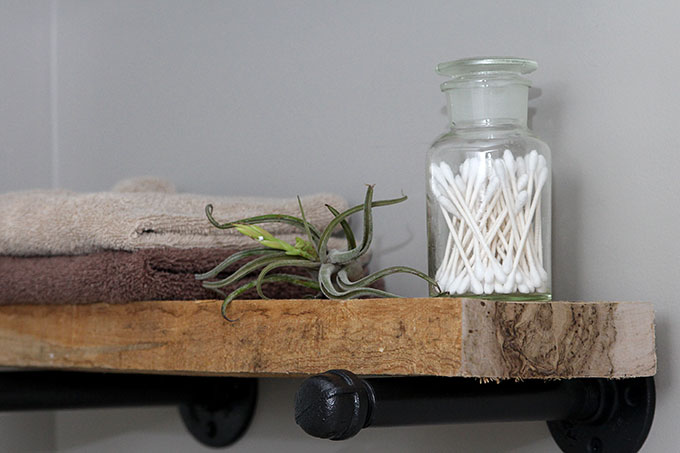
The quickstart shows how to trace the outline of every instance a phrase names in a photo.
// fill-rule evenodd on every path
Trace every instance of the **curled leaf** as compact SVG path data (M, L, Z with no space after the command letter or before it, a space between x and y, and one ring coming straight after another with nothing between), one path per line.
M262 285L269 273L275 269L283 267L301 267L309 269L318 269L319 264L317 263L306 261L302 261L298 259L290 259L282 258L265 266L260 272L256 281L256 286L258 294L261 298L265 299L269 298L263 294ZM320 290L318 280L311 280L315 282L315 288Z
M304 277L288 274L276 274L267 276L263 279L263 283L286 283L313 289L318 289L318 284L312 280ZM226 311L230 303L242 294L256 287L258 281L251 281L244 284L230 293L224 300L221 307L222 316L228 321L233 322L239 319L232 319L227 316Z
M195 277L198 280L204 280L216 277L220 273L224 271L228 267L233 264L251 256L264 255L281 254L277 251L269 248L260 248L256 249L250 249L235 253L231 255L211 270L202 274L196 274Z
M204 281L203 286L207 288L220 288L235 283L252 272L271 263L276 261L281 257L285 256L285 252L277 252L279 253L259 257L245 264L236 271L224 279L216 281Z
M353 207L341 213L333 219L321 234L319 241L319 258L321 262L326 262L328 253L327 243L331 236L333 231L342 221L347 219L351 215L361 211L364 209L364 203ZM377 207L386 206L402 202L406 200L407 196L402 196L402 197L395 199L375 201L371 203L371 207ZM372 190L372 186L369 186L367 190Z
M309 245L311 246L311 250L307 252L314 257L315 260L318 256L318 251L314 241L314 237L312 235L310 227L312 225L308 222L307 222L302 203L300 198L298 195L297 199L301 215L304 225L309 241Z
M347 243L347 249L350 250L356 247L356 240L352 230L348 222L343 219L340 224L346 237ZM340 212L328 204L326 204L327 209L336 217L340 216Z
M304 221L298 217L282 214L271 214L249 217L232 222L220 223L213 217L213 204L208 204L205 209L206 215L210 223L215 227L221 229L229 229L234 228L236 224L252 224L275 223L277 222L291 225L299 228L304 231L305 229ZM319 230L312 224L308 224L310 231L314 238L318 238L320 234Z

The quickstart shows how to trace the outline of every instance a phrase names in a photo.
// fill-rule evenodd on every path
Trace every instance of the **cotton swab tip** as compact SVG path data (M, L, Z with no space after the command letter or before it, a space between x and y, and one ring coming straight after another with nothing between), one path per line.
M439 203L444 209L455 217L460 219L460 215L459 212L454 205L449 199L442 195L440 195L437 199Z
M509 149L506 149L503 154L503 160L510 174L514 174L515 172L515 161L514 157L512 153Z
M454 278L449 278L446 285L445 284L446 291L453 294L457 293L458 288L464 278L464 274L459 274ZM453 277L452 274L451 277Z
M517 175L520 176L526 174L526 165L524 157L520 156L516 158Z
M464 294L469 289L470 285L470 278L467 274L462 280L459 285L456 291L457 294Z
M498 263L494 261L492 265L493 270L496 281L500 282L501 283L505 283L505 282L507 278L507 274L503 272L502 268L501 267Z
M506 178L506 169L504 164L502 160L498 159L497 158L494 162L494 168L496 176L500 179L501 182L505 182Z
M487 267L485 271L484 278L484 282L487 283L493 283L495 278L493 270L491 267Z
M533 266L530 270L530 274L529 276L531 280L531 285L532 283L533 287L538 287L542 285L542 280L538 272Z
M438 168L437 170L431 170L430 182L430 186L432 190L433 193L437 196L443 193L438 180L435 175L435 172L438 172Z
M476 279L480 281L484 279L485 271L485 266L483 265L479 256L479 254L477 254L475 258L475 262L473 266L473 272Z
M468 185L474 185L478 175L479 159L475 158L471 158L473 159L469 159L470 163L469 167L468 180Z
M460 192L465 192L466 188L466 184L465 183L460 175L456 175L455 178L455 182Z
M439 185L442 189L448 185L446 180L444 174L439 167L435 166L431 166L431 174L433 178ZM441 190L440 188L440 192L441 194Z
M487 166L485 157L483 155L479 155L477 159L478 163L477 164L477 172L476 181L477 185L481 184L486 180L487 174Z
M441 172L444 178L450 185L454 185L454 176L452 171L450 167L447 163L442 161L439 165L439 169Z
M504 260L503 261L502 268L503 272L507 275L509 275L512 269L513 261L513 254L512 250L509 250Z
M463 181L467 183L468 175L468 165L466 165L468 161L466 160L464 163L459 165L459 173L461 176L463 180Z
M532 173L536 170L537 162L537 157L538 159L537 152L534 150L528 154L527 159L527 167L528 173Z
M484 288L482 284L479 280L475 278L471 278L470 281L470 285L473 292L473 293L478 294L482 294L484 290Z
M527 186L528 180L528 176L527 174L523 174L517 178L517 188L519 191L524 190Z
M507 280L504 285L503 289L503 293L510 293L514 291L515 287L515 275L509 275L507 279Z
M546 158L542 155L539 154L538 157L537 165L537 169L547 168L547 163Z

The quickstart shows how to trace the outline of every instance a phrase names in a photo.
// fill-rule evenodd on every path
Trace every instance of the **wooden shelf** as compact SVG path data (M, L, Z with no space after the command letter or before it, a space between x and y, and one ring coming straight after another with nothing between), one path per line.
M651 376L656 372L653 305L640 302L492 302L467 299L434 298L426 299L302 300L234 300L227 313L238 322L229 323L220 316L221 301L157 301L120 304L0 306L0 365L99 371L246 376L303 376L340 368L362 375L431 375L505 379L593 377L613 378Z

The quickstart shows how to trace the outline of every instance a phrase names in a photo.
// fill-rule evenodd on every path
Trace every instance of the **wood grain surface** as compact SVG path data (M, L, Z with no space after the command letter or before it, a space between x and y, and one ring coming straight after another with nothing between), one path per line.
M20 305L0 307L0 365L9 366L129 372L247 376L303 376L341 367L362 375L431 375L488 378L543 378L651 376L656 370L653 309L650 303L626 302L493 302L465 299L430 298L426 299L304 300L234 300L227 314L237 322L227 322L220 316L220 301L157 301L122 304L60 305Z

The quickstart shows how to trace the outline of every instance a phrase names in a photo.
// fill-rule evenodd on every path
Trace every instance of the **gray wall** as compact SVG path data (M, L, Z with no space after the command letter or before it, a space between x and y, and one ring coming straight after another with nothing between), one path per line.
M9 1L1 0L0 5L0 192L40 187L47 188L52 185L51 174L52 162L50 108L50 39L51 27L49 3L44 2L17 0ZM5 452L28 450L45 450L55 447L55 418L52 412L36 413L0 414L0 451Z
M149 173L172 179L182 190L218 194L289 195L328 190L360 202L364 183L375 183L379 198L408 193L408 203L380 211L375 248L379 267L399 263L425 268L423 152L445 126L444 102L433 67L439 61L474 55L518 55L539 60L531 104L533 129L553 147L554 173L553 281L556 299L615 300L651 300L656 306L659 365L657 417L644 451L663 452L676 450L680 387L673 379L680 373L680 340L672 324L680 325L680 307L673 298L680 290L680 243L675 235L680 223L676 209L680 167L679 140L674 128L680 116L678 2L592 1L552 2L528 1L332 2L63 1L53 2L0 2L0 189L5 190L52 185L87 191L105 190L120 178ZM264 380L257 418L245 439L230 451L475 451L557 451L543 423L368 430L345 444L310 439L292 423L292 401L296 380ZM52 442L49 417L20 419L26 431L44 433L44 442L63 451L202 451L184 431L173 409L58 412ZM389 281L390 288L405 295L424 295L424 286L407 279ZM0 432L12 430L29 450L36 438L8 427L21 417L0 418Z

